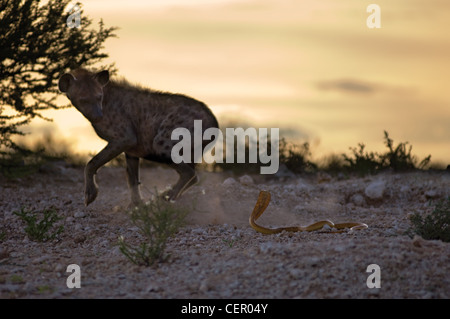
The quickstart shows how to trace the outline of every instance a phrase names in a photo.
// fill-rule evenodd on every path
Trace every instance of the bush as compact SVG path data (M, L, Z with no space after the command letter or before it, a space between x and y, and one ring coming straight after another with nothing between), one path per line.
M317 165L310 161L311 155L309 142L306 142L300 145L289 142L287 142L285 138L281 138L278 142L279 160L279 164L284 164L291 171L295 173L310 172L317 170ZM258 157L257 162L252 164L248 162L250 151L250 142L246 141L242 148L245 150L245 157L247 161L246 163L238 163L237 158L237 154L238 146L236 142L234 145L234 161L231 163L227 163L226 158L226 149L225 147L223 163L204 164L204 167L212 171L231 171L236 174L257 174L260 172L261 166L265 166L268 164L263 164ZM269 135L267 149L271 151L271 140ZM257 153L259 154L259 144L253 145L251 146L256 148ZM256 143L253 140L252 143Z
M87 161L87 156L81 155L74 152L70 143L66 140L55 138L53 135L47 134L43 138L36 141L34 145L29 145L19 140L14 149L10 149L5 152L0 152L0 173L9 178L19 178L37 172L41 166L49 162L56 161L65 161L65 162L75 166L79 166L84 165Z
M343 153L344 160L349 164L345 166L348 171L357 173L361 175L373 174L386 169L391 169L397 172L400 171L406 171L416 169L423 169L430 163L431 155L427 156L419 164L417 158L411 154L412 146L407 142L402 142L395 146L392 139L389 136L388 132L384 131L384 142L388 150L387 152L380 154L372 152L364 152L365 146L363 143L358 144L359 148L350 148L354 156L348 156Z
M66 23L70 16L69 7L71 0L51 0L47 1L33 0L0 0L0 140L0 153L17 146L13 140L14 136L25 135L19 128L38 117L46 119L41 112L48 109L57 109L70 106L57 104L57 98L60 94L57 84L59 77L69 70L84 66L93 66L109 56L103 50L105 41L114 36L115 27L105 27L101 19L97 28L91 28L92 22L82 10L78 11L80 18L80 28L69 28ZM113 64L106 68L114 70ZM77 3L80 9L81 4Z
M167 257L164 253L168 239L177 232L179 228L183 225L186 216L188 212L187 209L181 209L177 207L172 203L165 201L162 197L158 197L152 201L134 208L130 212L131 221L139 230L144 237L144 241L137 247L126 243L123 237L119 237L119 249L129 260L135 264L140 265L150 266L157 262L164 261Z
M343 166L350 172L355 172L362 176L368 174L373 174L378 170L382 168L382 166L378 159L379 155L375 153L371 152L364 152L365 146L363 143L358 144L359 149L355 148L350 148L353 154L353 157L349 157L345 154L343 154L344 162L345 160L348 164L347 166Z
M450 242L450 196L445 200L439 201L432 212L424 216L418 213L413 214L410 218L412 225L413 226L408 229L407 234L413 237L414 234L420 235L422 238L430 240L441 240L445 242Z
M28 150L21 148L17 147L13 150L0 154L0 173L4 176L8 178L18 178L37 172L38 169L42 162L42 160L39 155Z
M308 142L306 142L300 145L289 143L283 138L279 141L280 164L285 164L288 169L294 173L301 173L307 171L309 172L317 170L317 165L310 161L311 154L310 150L310 146Z
M431 158L431 154L424 159L417 165L417 158L411 154L412 149L412 145L408 146L409 142L403 142L394 147L393 140L389 138L388 132L384 131L384 135L385 143L389 150L384 154L380 155L381 163L381 167L386 167L391 168L396 171L403 171L412 170L417 168L422 169L428 165Z
M54 224L63 218L58 216L56 210L52 209L46 209L42 211L38 212L33 212L22 208L20 212L16 211L13 213L21 218L26 224L25 230L30 240L41 242L44 242L55 239L63 230L63 226L62 225L53 230ZM38 215L42 215L42 216L38 222Z

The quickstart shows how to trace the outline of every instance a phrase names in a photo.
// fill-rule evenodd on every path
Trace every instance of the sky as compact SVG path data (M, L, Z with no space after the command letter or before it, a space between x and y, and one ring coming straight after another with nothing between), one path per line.
M104 49L110 56L106 62L114 62L120 75L131 81L159 90L186 94L206 103L223 123L244 123L257 127L280 127L287 138L311 143L313 155L341 154L363 142L369 151L384 151L383 130L387 131L395 143L408 141L413 147L413 153L422 159L430 153L433 159L450 165L450 35L450 0L373 0L369 1L355 0L145 0L90 0L81 1L83 12L97 23L101 17L107 26L118 26L117 38L107 39ZM89 123L73 108L60 111L51 111L49 116L54 118L51 128L62 137L71 138L77 150L97 152L106 144L96 136ZM366 20L372 14L366 10L372 2L381 8L381 28L368 28ZM37 130L49 127L48 123L38 122L33 124Z

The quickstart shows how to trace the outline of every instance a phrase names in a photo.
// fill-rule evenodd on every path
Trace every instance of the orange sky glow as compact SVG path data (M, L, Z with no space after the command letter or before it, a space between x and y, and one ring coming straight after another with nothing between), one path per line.
M118 26L117 38L107 40L105 50L110 56L106 62L114 62L120 75L131 81L156 89L187 94L208 104L223 124L235 120L258 127L281 127L290 139L311 142L313 155L318 157L332 153L348 153L350 148L363 141L371 152L383 150L383 130L388 131L395 143L409 141L419 159L431 154L433 160L450 164L450 37L450 2L445 0L399 0L395 1L315 0L304 1L288 0L203 0L113 1L90 0L83 2L82 12L97 22L101 17L107 26ZM38 132L49 126L62 137L72 140L77 150L96 152L106 143L96 136L89 124L75 108L47 113L55 120L50 124L36 120L30 128ZM381 28L368 29L366 8L373 2L381 7Z

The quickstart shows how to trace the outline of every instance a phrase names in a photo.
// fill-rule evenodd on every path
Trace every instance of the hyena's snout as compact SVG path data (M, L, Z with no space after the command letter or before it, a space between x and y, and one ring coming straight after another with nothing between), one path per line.
M102 104L99 102L90 102L86 103L80 103L78 108L86 117L91 123L95 123L100 121L103 117Z
M90 109L92 110L91 115L91 121L93 122L97 122L103 118L102 104L96 104Z

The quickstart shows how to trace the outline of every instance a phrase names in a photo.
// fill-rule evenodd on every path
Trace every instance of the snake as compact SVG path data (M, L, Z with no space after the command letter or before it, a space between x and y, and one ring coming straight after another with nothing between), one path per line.
M343 229L358 230L368 228L368 225L363 223L355 222L340 223L336 224L329 220L328 219L316 222L310 225L306 226L278 227L280 228L267 228L256 224L256 220L261 216L268 206L270 202L271 196L270 192L264 191L260 191L256 204L249 218L249 223L252 228L258 232L265 234L275 234L279 233L283 231L292 232L314 231L322 229L326 225L339 231L333 233L339 232L343 232Z

